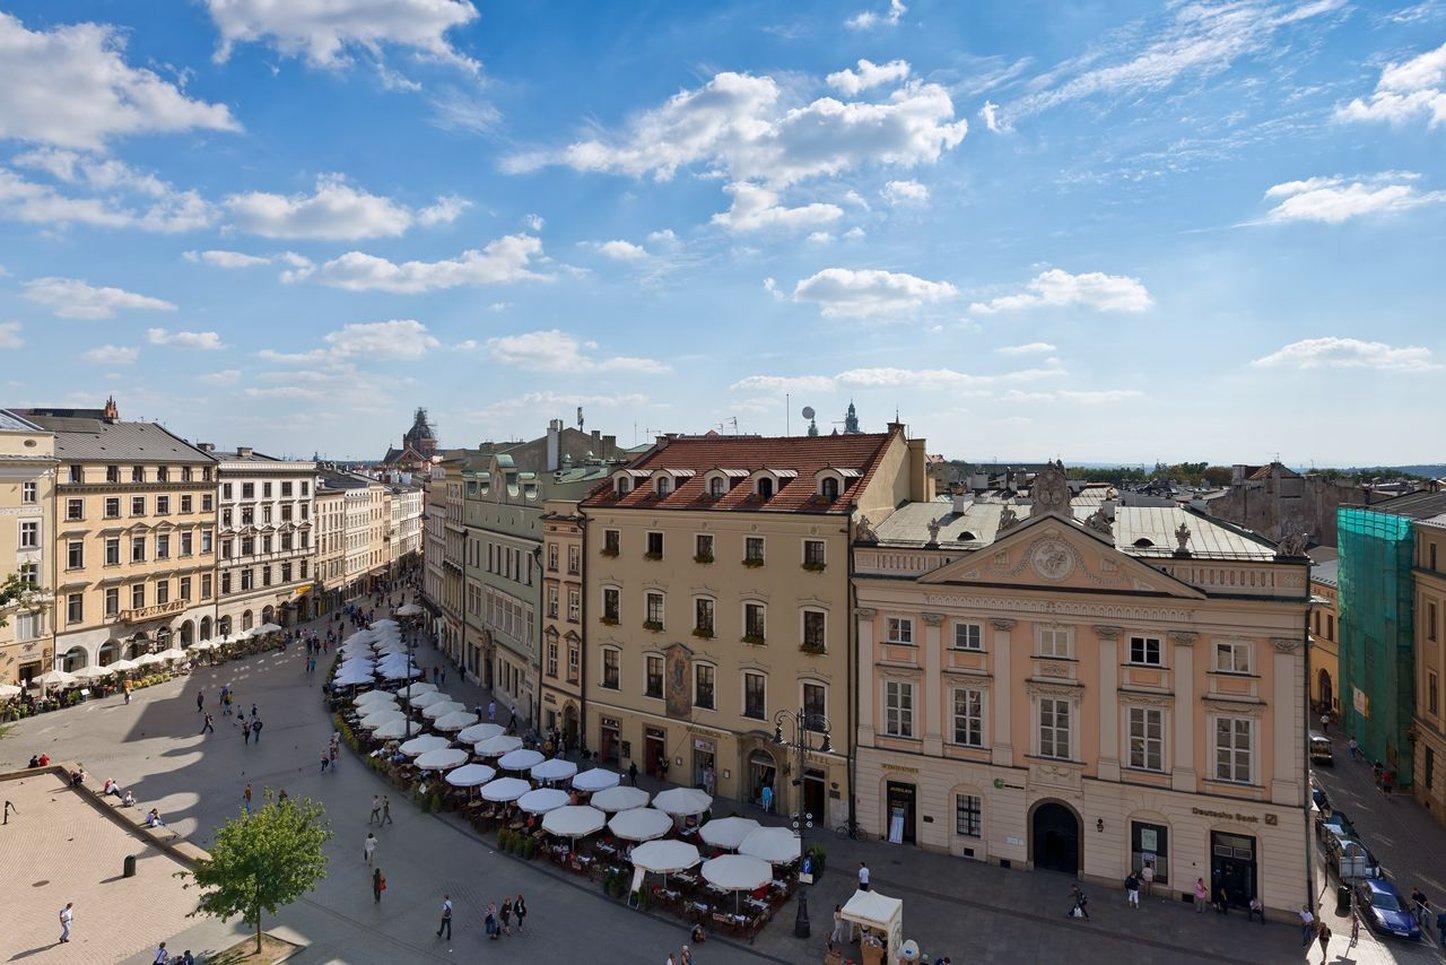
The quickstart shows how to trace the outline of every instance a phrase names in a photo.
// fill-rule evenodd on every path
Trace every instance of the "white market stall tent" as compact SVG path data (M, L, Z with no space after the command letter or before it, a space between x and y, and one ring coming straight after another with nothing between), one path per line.
M887 962L892 965L900 961L899 954L902 943L902 900L886 896L876 891L857 891L842 908L841 916L844 920L875 932L882 940Z

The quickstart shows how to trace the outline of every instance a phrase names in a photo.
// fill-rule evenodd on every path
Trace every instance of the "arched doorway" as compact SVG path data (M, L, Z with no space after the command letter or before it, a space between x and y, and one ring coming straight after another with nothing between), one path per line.
M1320 698L1323 708L1328 710L1334 707L1332 679L1330 673L1323 668L1318 671L1318 677Z
M569 702L565 707L563 713L563 731L565 743L571 747L576 746L578 741L578 714L576 706Z
M772 788L775 795L779 792L776 763L771 753L759 747L750 753L748 759L748 784L751 802L761 801L762 791L765 786ZM778 801L775 806L778 810L783 811L783 801Z
M200 640L210 640L212 635L212 622L210 616L204 616L200 622Z
M88 653L82 646L74 646L63 655L61 669L70 674L88 665Z
M1034 868L1077 875L1080 865L1080 828L1079 821L1073 810L1058 802L1046 801L1037 805L1032 817L1032 830L1031 851Z
M183 648L188 647L194 642L194 635L195 625L193 621L187 620L181 624L179 635L180 646Z
M217 629L220 636L230 636L232 631L232 621L230 615L219 617L217 625Z
M252 629L254 624L254 616L252 611L249 609L243 612L241 619L241 631L248 631Z
M261 617L261 621L263 624L274 623L274 606L268 605L262 610Z
M112 640L102 645L98 652L98 664L103 667L107 666L120 658L120 646L116 641Z

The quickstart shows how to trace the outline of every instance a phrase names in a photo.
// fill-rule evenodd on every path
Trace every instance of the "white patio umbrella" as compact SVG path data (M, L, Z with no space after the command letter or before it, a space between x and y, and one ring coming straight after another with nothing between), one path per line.
M332 681L333 686L338 687L348 687L366 685L373 683L373 677L369 674L338 674Z
M140 666L151 666L161 664L167 662L159 654L153 653L148 653L136 658L135 662Z
M458 732L470 725L475 724L478 718L476 714L466 711L458 711L438 717L434 722L434 727L440 732Z
M256 635L279 632L283 629L281 626L271 622L263 624L256 628Z
M541 781L555 781L564 780L573 776L578 771L575 763L559 758L551 758L533 766L530 772L533 779Z
M495 757L503 755L517 749L522 746L522 741L519 737L503 734L486 739L475 744L474 749L475 753L484 757Z
M501 757L498 764L501 769L511 771L525 771L529 770L544 760L543 756L539 751L528 749L514 749Z
M668 874L682 872L699 864L701 858L697 847L689 843L675 840L659 840L641 844L632 849L631 860L634 866L649 872Z
M781 827L760 827L744 838L737 849L740 855L754 857L776 865L786 864L800 858L800 844L798 836L789 828Z
M660 792L654 797L653 806L669 814L677 816L689 816L701 814L708 810L712 803L712 797L701 790L693 788L677 787Z
M518 806L529 813L542 814L568 805L569 797L567 793L559 789L551 788L544 788L529 791L521 796L518 800Z
M429 751L438 750L449 747L450 742L447 738L434 735L423 735L409 740L402 744L399 749L404 755L415 758Z
M568 805L551 810L545 814L542 824L544 830L554 835L573 839L595 833L603 827L607 817L600 810L587 806Z
M22 689L18 686L10 684L0 684L0 699L8 699L18 696L22 693Z
M402 606L394 611L397 615L404 616L412 616L419 615L424 612L422 608L415 604L410 603Z
M378 671L385 678L389 680L404 680L410 677L417 677L422 675L421 669L414 666L409 668L404 667L389 667Z
M449 701L450 697L435 690L435 689L414 693L408 702L411 707L418 708L425 708L432 704ZM413 687L414 691L419 688Z
M458 701L448 699L431 703L424 707L421 712L423 717L430 720L435 720L450 714L467 711L466 706Z
M617 786L620 782L622 776L616 772L601 768L594 768L577 774L572 781L572 786L579 791L588 792L598 791Z
M120 659L105 666L113 672L129 672L138 668L139 665L134 661L130 660Z
M398 625L397 621L389 618L382 618L372 622L372 629L376 630L377 629L389 627L396 628Z
M393 723L404 723L407 719L405 714L397 710L383 709L369 714L359 720L358 726L367 730L374 731L385 725Z
M382 724L373 731L373 737L382 740L388 740L411 737L420 734L424 729L422 725L407 719Z
M530 791L530 786L527 781L516 778L498 778L482 786L479 793L485 800L496 802L508 802L517 800Z
M616 836L624 840L635 841L648 841L663 837L673 829L674 822L671 816L654 808L641 807L619 812L608 823L609 830Z
M410 693L414 696L421 693L438 692L438 687L433 684L422 682L420 683L413 683L409 685ZM408 688L404 687L400 693L405 693Z
M469 755L464 750L453 748L443 748L437 750L429 751L418 756L414 762L421 770L448 770L465 764Z
M209 651L220 645L211 640L201 640L190 645L189 650L199 652Z
M503 734L504 728L500 725L484 722L474 724L465 728L457 735L457 739L465 742L476 743Z
M48 672L32 679L32 683L41 685L43 687L57 687L61 688L72 686L78 682L76 677L65 671L56 669Z
M594 793L589 802L592 806L611 813L646 807L651 797L648 792L640 788L624 786L616 786Z
M701 873L705 881L719 889L735 892L735 911L738 904L738 892L752 891L772 880L772 868L767 862L754 857L732 854L714 858L703 863Z
M353 699L353 706L362 707L375 704L396 705L399 701L395 694L382 690L371 690L356 695Z
M72 676L81 681L86 681L93 680L108 676L115 672L108 667L103 667L95 665L89 665L73 672Z
M735 816L711 820L702 825L699 831L700 838L710 846L736 852L740 845L747 836L760 828L759 821Z
M185 650L176 647L172 647L162 651L156 655L168 661L182 660L189 656Z
M479 763L469 763L450 771L446 776L447 783L457 787L468 788L477 787L492 781L496 774L495 769Z

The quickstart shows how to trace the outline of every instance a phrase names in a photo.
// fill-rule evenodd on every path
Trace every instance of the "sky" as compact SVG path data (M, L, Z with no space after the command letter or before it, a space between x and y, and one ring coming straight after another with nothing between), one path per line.
M446 446L539 436L553 417L640 443L663 431L803 432L807 405L828 433L852 400L867 431L898 418L934 452L969 460L1285 462L1321 466L1441 461L1446 356L1446 0L1134 0L557 3L544 0L156 0L148 3L0 0L0 405L98 405L113 392L125 418L156 419L189 439L328 458L379 458L426 405Z

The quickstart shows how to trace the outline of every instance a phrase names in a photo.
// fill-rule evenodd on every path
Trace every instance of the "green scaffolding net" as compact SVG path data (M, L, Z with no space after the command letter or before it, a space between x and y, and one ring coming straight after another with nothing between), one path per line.
M1411 518L1366 509L1341 507L1337 512L1339 567L1338 600L1339 613L1341 698L1347 735L1355 738L1368 760L1382 762L1395 769L1399 786L1411 784L1412 753L1406 738L1414 714L1413 531Z

